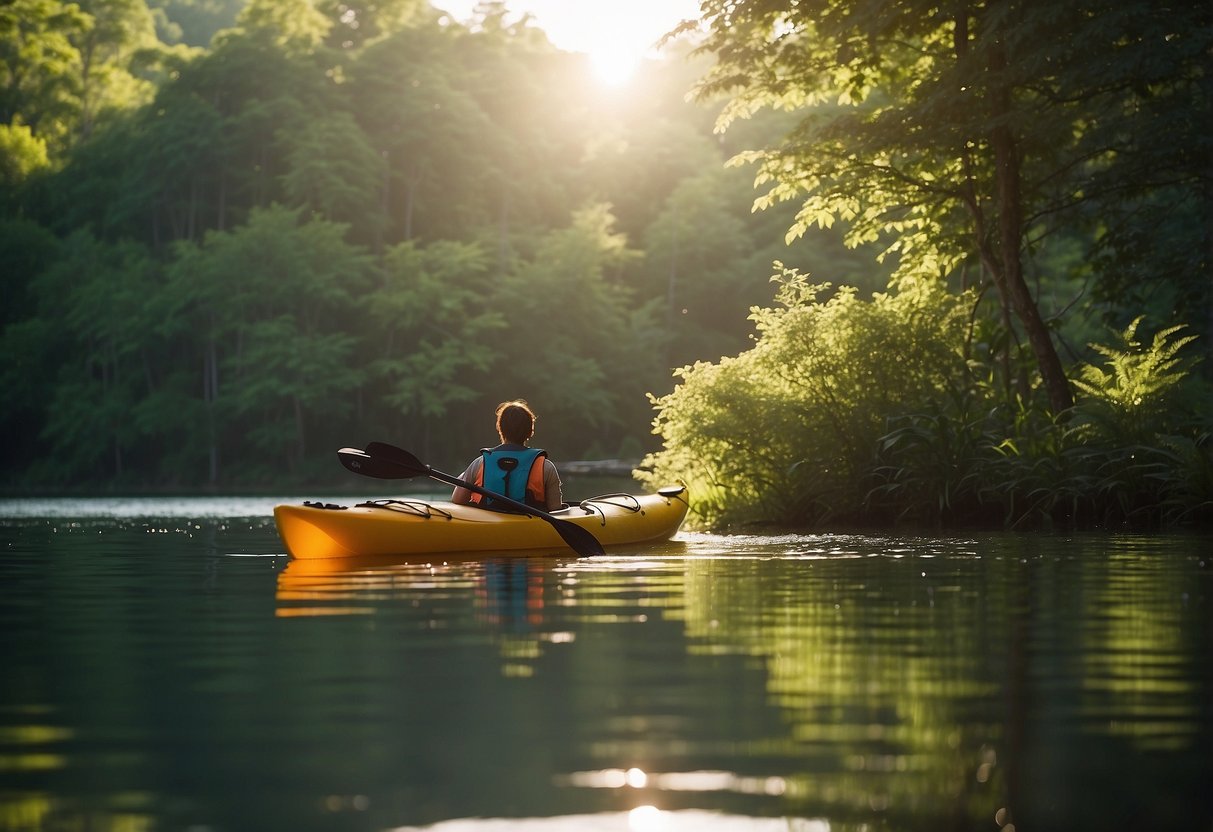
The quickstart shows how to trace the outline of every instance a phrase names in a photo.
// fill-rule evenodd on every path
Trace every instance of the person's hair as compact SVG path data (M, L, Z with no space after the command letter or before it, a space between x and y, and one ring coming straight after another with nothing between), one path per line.
M498 433L503 441L518 444L524 444L533 435L535 418L534 414L527 403L521 399L502 403L496 408L496 425Z

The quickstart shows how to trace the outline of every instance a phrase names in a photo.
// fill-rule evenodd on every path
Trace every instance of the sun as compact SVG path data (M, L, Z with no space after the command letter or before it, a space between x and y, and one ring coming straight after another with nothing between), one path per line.
M528 15L530 25L541 29L554 45L561 50L587 55L594 78L604 87L623 87L633 80L645 59L656 56L658 43L664 35L685 20L699 18L699 0L507 0L506 4L514 16ZM460 20L473 18L479 0L433 0L434 4L445 9Z
M644 56L636 50L618 47L605 46L593 50L588 54L594 77L603 85L609 87L620 87L626 84L635 76Z

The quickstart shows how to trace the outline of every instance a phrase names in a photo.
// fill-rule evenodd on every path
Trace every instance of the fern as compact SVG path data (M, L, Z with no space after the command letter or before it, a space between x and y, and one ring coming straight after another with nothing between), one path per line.
M1159 331L1147 348L1136 335L1143 318L1139 316L1118 336L1119 346L1089 345L1106 359L1103 366L1083 365L1072 384L1086 397L1076 406L1075 437L1081 440L1102 440L1126 444L1149 440L1169 429L1174 420L1169 408L1196 360L1179 356L1181 351L1197 337L1193 335L1176 337L1186 326L1178 325Z

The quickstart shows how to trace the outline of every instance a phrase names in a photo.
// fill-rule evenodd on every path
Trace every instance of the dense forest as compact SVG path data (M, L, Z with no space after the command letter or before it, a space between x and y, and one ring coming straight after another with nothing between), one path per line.
M1208 394L1213 206L1213 14L1207 4L963 2L947 9L920 2L702 0L702 21L673 36L638 84L610 91L594 82L585 56L559 51L531 21L491 2L460 22L422 0L194 2L15 0L0 6L0 273L3 284L3 484L7 488L234 488L338 483L334 448L384 438L452 468L492 437L491 408L503 398L525 396L540 414L536 440L557 459L647 456L647 479L690 482L699 516L706 521L1188 523L1213 514L1213 402Z
M632 456L652 447L648 393L671 388L670 367L744 348L749 305L769 300L770 260L790 256L814 269L842 258L861 280L863 267L837 240L785 253L781 237L790 218L749 214L751 173L723 169L732 148L713 136L711 112L684 102L696 70L685 60L652 65L644 84L623 93L603 90L582 56L559 51L531 24L490 3L465 27L420 1L355 8L276 0L251 2L204 49L164 43L163 18L138 0L76 4L23 0L7 7L4 83L5 215L0 238L5 284L4 430L36 441L6 443L4 465L10 483L138 485L257 484L343 476L331 450L385 437L452 465L492 439L492 408L503 398L525 396L540 413L538 439L558 458Z

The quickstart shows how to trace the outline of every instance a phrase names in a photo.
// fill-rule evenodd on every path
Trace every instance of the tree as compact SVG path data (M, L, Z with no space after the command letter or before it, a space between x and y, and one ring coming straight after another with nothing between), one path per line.
M615 431L623 424L636 424L631 404L643 405L643 393L659 382L658 306L636 305L630 291L616 277L623 266L637 258L637 252L628 248L626 238L613 230L614 218L606 205L597 204L575 212L569 227L548 232L537 243L532 256L519 262L513 272L498 284L495 304L506 318L507 328L494 346L503 359L493 378L492 397L498 401L522 395L545 414L545 424L559 427L545 431L546 443L556 439L580 450L588 444L591 429L604 444L622 439Z
M372 341L368 371L374 390L381 392L393 418L391 427L398 429L398 416L419 427L422 452L429 453L431 428L453 417L455 407L475 400L490 370L501 362L501 351L490 348L505 325L502 313L495 308L488 259L479 245L442 240L423 247L410 241L391 247L384 257L382 285L363 299L363 308L378 337Z
M244 0L149 0L148 4L158 19L158 28L162 33L160 39L167 43L180 43L193 47L207 47L216 33L234 26L238 15L245 4Z
M349 70L354 111L375 149L383 155L386 176L381 193L381 209L388 219L388 242L408 241L420 237L458 237L458 227L473 219L486 219L480 184L490 170L483 149L495 140L493 127L473 98L461 88L462 74L455 69L449 34L435 26L405 30L369 46Z
M43 353L59 353L64 359L55 373L41 435L56 466L50 477L58 482L101 477L122 478L127 470L127 456L136 450L138 434L132 413L154 383L150 367L156 335L147 311L157 278L156 267L141 247L132 243L107 244L85 231L77 231L63 241L59 257L40 273L32 288L40 312L26 324L39 328L58 343L42 344Z
M1011 0L962 2L946 7L916 0L880 5L843 0L769 2L756 0L704 0L708 36L704 46L718 61L698 87L700 97L729 94L720 127L768 105L801 112L801 122L780 146L741 156L759 164L759 182L771 186L759 206L792 199L802 204L791 234L843 220L852 244L893 236L887 251L900 257L899 277L948 275L974 256L996 288L1008 320L1012 312L1028 338L1051 408L1058 413L1072 405L1072 395L1046 322L1025 279L1025 261L1036 238L1062 228L1083 228L1078 208L1118 202L1124 192L1092 188L1099 174L1126 160L1123 148L1148 141L1134 134L1134 109L1160 89L1185 88L1178 100L1193 102L1193 76L1209 51L1208 4L1157 7L1147 2L1124 4L1033 4ZM1143 59L1163 53L1182 55L1147 68Z
M321 428L351 410L351 395L363 378L350 359L357 344L352 319L356 295L368 287L371 262L364 251L344 241L346 227L318 219L301 222L297 212L276 206L253 212L247 224L227 232L209 232L201 244L181 243L169 272L169 293L176 301L164 327L193 338L193 353L201 373L210 481L219 480L221 450L250 446L265 459L278 460L297 471L307 452L309 431Z
M310 121L299 130L290 132L286 137L288 171L283 177L283 186L287 197L292 204L309 208L328 220L349 223L364 236L373 238L382 217L377 210L377 197L383 176L383 162L351 115L344 112L337 112L325 117Z
M477 142L477 150L485 155L472 192L462 198L470 203L484 202L482 237L491 238L496 250L496 268L500 275L508 271L520 240L533 226L551 227L565 222L570 202L579 203L586 193L580 188L587 143L596 132L575 57L557 51L540 31L527 25L528 18L506 25L504 4L481 3L468 32L461 33L452 43L462 87L473 99L491 124L490 133Z
M318 10L310 0L251 0L238 15L237 22L242 30L261 42L272 45L290 55L310 54L320 46L334 23Z
M111 114L148 102L154 90L149 72L170 52L157 39L153 17L143 0L82 0L78 3L65 3L58 0L15 0L0 6L0 124L23 123L44 142L56 160L70 148L89 137L100 120Z
M736 332L728 323L744 323L744 313L750 304L745 301L745 253L752 245L738 211L731 173L720 168L682 179L662 207L662 211L646 229L646 268L651 280L659 281L664 290L665 330L672 343L663 356L666 366L679 366L703 357L708 343L721 346L720 331ZM745 342L739 337L728 352L738 351ZM727 321L734 314L740 321Z
M290 170L292 148L312 177L321 132L333 129L323 114L341 109L322 65L310 54L289 54L259 33L226 32L212 52L180 66L175 77L165 82L151 104L115 117L75 148L63 170L48 178L29 200L43 223L64 233L87 224L108 239L130 238L147 242L160 252L177 239L199 240L208 229L225 229L246 220L251 209L287 199L283 183ZM315 125L306 153L299 148L306 126Z
M90 17L92 24L74 37L79 56L78 68L81 112L77 133L79 139L87 139L106 110L119 110L145 103L152 97L153 85L134 74L141 51L154 52L161 45L156 34L154 18L144 0L81 0L80 6Z
M434 13L424 0L317 0L315 8L330 19L333 24L327 35L327 46L340 50L355 50L369 42L398 30L411 21L422 16L424 12Z
M46 169L50 165L45 142L33 134L29 127L23 124L18 119L12 124L0 124L0 190L12 192L18 188L32 173Z
M33 278L51 266L59 256L60 242L45 228L28 220L9 219L0 221L0 295L5 299L0 315L0 353L5 357L0 363L0 386L5 392L0 410L0 432L15 437L36 435L44 423L56 367L62 363L65 351L59 347L67 337L51 316L38 313L52 311L57 307L41 308L38 303L39 294L31 284ZM0 453L0 469L15 471L32 462L37 456L32 443L15 441L5 444Z
M75 4L65 4L56 0L14 0L0 5L0 123L13 124L17 118L57 153L66 148L80 110L78 66L81 58L73 40L91 27L92 20Z

